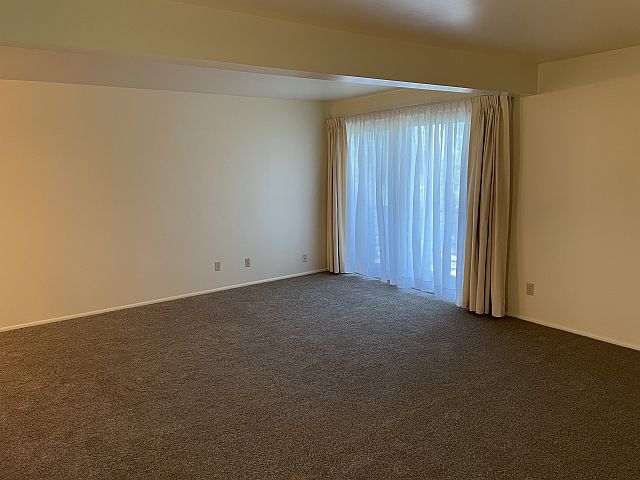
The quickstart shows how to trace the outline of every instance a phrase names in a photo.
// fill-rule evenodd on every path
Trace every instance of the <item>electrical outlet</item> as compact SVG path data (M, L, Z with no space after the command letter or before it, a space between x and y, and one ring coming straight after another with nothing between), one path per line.
M250 268L251 266L251 259L248 257L244 259L244 264L245 268Z
M214 264L214 271L218 272L221 271L221 263L220 261L216 261Z
M303 263L307 263L308 259L308 258L307 254L303 254L302 257L302 261Z
M526 286L526 294L530 296L534 296L535 290L535 284L533 283L527 283Z

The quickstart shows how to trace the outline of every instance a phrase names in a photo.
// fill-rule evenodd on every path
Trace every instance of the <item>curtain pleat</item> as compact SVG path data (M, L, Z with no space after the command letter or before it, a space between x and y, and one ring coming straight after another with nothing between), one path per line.
M345 248L346 226L346 198L347 140L345 119L339 118L327 120L328 158L328 184L327 207L327 267L330 272L339 273L345 273Z
M462 299L459 305L480 314L490 314L497 317L505 316L506 305L506 269L510 199L510 99L505 96L492 95L472 99L472 110L468 169L466 242Z

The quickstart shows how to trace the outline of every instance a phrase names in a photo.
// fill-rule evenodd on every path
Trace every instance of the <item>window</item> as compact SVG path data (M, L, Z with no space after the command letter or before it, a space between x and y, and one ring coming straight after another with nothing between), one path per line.
M461 293L466 217L466 195L467 163L471 109L469 101L452 104L426 106L355 117L347 119L347 218L346 267L348 271L376 277L395 285L427 291L452 301Z

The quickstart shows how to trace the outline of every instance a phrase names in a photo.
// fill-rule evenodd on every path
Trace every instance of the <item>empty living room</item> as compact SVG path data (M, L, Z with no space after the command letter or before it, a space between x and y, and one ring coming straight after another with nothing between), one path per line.
M640 3L636 0L351 0L1 0L0 13L0 480L184 479L259 480L476 480L640 479L640 254Z

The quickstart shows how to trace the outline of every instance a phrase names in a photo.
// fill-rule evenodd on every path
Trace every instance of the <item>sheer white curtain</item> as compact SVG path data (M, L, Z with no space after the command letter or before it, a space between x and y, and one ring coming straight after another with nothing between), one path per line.
M466 228L467 169L471 102L466 101L450 104L430 105L348 118L347 123L346 271L372 276L404 288L414 288L430 292L452 301L461 302Z

